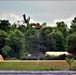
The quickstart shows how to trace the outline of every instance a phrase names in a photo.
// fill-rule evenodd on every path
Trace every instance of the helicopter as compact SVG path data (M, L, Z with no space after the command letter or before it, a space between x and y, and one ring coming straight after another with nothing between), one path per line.
M27 15L23 14L24 22L25 23L26 23L28 27L30 19L30 18L29 16L26 20L26 16ZM36 29L40 29L40 27L38 23L37 22L36 26L33 27Z

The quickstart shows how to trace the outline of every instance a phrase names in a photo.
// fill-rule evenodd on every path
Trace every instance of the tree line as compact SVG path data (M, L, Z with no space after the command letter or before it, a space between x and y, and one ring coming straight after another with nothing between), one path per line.
M56 27L47 26L47 24L45 23L42 24L38 23L31 23L28 25L27 26L23 24L12 24L8 21L10 20L0 20L0 54L6 59L13 59L11 58L19 59L23 57L28 54L32 54L45 53L47 51L68 51L70 53L76 54L76 16L72 21L69 29L67 26L68 25L63 22L64 21L58 22L56 23ZM39 28L38 29L34 27L39 26Z

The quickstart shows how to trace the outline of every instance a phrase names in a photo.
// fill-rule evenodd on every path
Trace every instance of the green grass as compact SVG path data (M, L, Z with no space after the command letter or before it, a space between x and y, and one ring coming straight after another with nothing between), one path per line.
M29 60L31 61L27 60L23 61L17 60L9 60L7 61L8 60L0 62L0 70L68 70L69 68L69 67L68 63L64 60L39 60L41 61L35 60ZM75 66L76 66L75 62L76 63L76 61L74 61L74 64L73 62L72 67ZM73 68L75 69L76 67Z

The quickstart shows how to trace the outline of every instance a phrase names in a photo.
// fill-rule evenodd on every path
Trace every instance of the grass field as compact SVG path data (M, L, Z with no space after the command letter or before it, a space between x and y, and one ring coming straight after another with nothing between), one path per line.
M67 62L65 61L67 60L4 60L6 61L1 61L0 64L0 70L68 70L69 68L69 66ZM76 66L76 59L72 64L72 66Z

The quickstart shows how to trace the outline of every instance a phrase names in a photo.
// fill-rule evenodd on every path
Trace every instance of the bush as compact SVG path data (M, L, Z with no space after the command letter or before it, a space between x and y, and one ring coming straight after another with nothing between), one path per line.
M66 57L66 60L70 67L71 67L72 63L73 63L74 59L73 57Z

